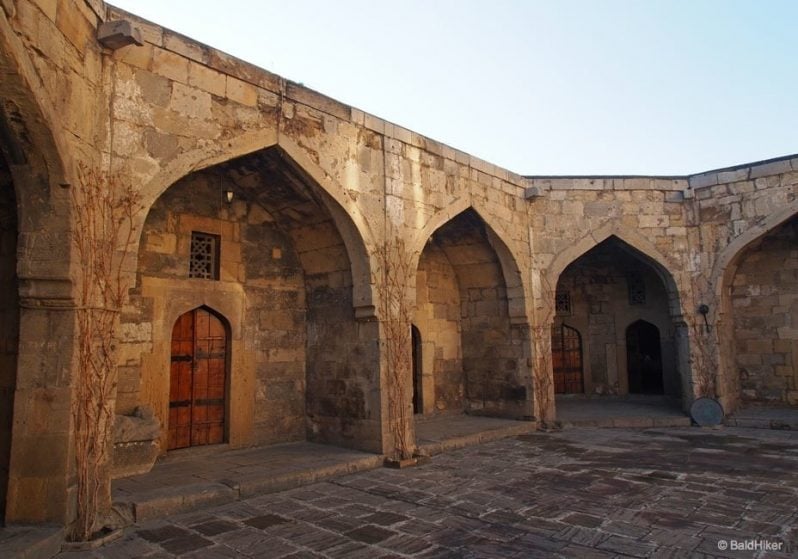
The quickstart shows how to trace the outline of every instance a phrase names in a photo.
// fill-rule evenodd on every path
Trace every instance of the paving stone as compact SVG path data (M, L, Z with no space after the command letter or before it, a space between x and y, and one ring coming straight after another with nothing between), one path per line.
M218 544L211 547L205 547L193 552L187 553L181 556L184 559L235 559L240 557L240 553L233 549L227 546Z
M198 525L192 526L192 529L206 536L213 536L240 528L240 526L232 522L221 520L212 520Z
M285 555L282 559L322 559L326 556L304 550L301 550L296 552L289 555Z
M379 543L379 547L405 555L414 555L422 552L432 547L432 543L421 537L404 534L398 534Z
M375 549L371 546L358 542L349 541L348 542L325 551L325 555L334 559L370 559L376 555Z
M616 553L615 552L588 547L575 544L571 544L563 548L558 552L561 557L570 557L582 559L601 559L616 558Z
M390 512L386 512L380 511L369 516L362 518L362 522L369 524L376 524L382 526L389 526L408 519L408 517L406 516Z
M159 543L168 540L189 535L192 533L185 529L172 525L169 525L148 530L142 530L138 531L138 535L147 541Z
M281 516L270 514L255 517L245 520L243 523L258 529L265 529L278 524L289 522L289 520Z
M719 552L718 539L780 538L795 547L798 532L783 528L798 525L798 433L767 431L768 451L762 454L760 440L744 431L730 428L708 434L699 429L659 429L647 431L574 430L505 439L436 456L429 465L401 471L375 470L272 495L247 498L239 502L198 510L134 528L123 539L81 557L162 558L225 559L232 557L269 557L370 559L407 556L433 558L544 557L649 557L664 558L753 556ZM767 557L791 557L792 551ZM77 555L61 554L66 559Z
M176 555L180 555L206 547L212 546L214 542L199 535L192 535L190 534L167 540L159 543L165 550Z
M349 541L346 537L336 533L324 530L316 529L312 527L306 527L302 532L290 538L290 541L300 546L321 552L327 549L340 545Z
M598 549L604 549L628 556L637 557L647 557L651 554L655 547L653 544L639 541L629 538L621 536L611 536L598 545Z
M380 542L394 535L396 533L374 525L366 525L351 531L346 534L349 538L371 544Z

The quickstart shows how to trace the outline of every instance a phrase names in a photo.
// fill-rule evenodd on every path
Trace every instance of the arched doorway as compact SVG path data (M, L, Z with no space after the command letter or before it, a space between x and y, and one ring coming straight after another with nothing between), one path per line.
M627 368L629 393L636 394L664 394L663 378L662 356L659 329L654 325L643 320L638 320L631 324L626 331Z
M580 333L574 328L564 324L552 328L552 355L555 390L555 394L580 394L584 393L582 357L582 342Z
M171 357L168 445L169 450L187 447L223 443L225 438L226 377L228 340L226 327L222 320L209 310L201 307L188 312L180 316L173 327Z
M423 413L422 382L422 356L421 335L418 329L415 325L411 325L412 353L413 396L413 410L414 414L419 414Z

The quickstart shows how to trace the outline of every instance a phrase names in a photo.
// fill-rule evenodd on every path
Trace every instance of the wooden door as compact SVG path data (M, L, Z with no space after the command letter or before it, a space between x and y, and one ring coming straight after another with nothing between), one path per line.
M172 340L169 426L168 435L168 449L222 443L224 438L227 344L226 329L221 320L206 309L198 308L179 317L173 329Z
M581 337L577 330L563 324L552 329L552 353L555 390L556 394L584 394Z

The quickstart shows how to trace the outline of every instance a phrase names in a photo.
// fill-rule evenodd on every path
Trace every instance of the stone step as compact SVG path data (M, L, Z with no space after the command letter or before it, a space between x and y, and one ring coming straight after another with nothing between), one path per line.
M276 492L311 484L330 478L381 467L383 460L382 455L368 455L364 457L313 468L302 469L270 476L267 470L263 473L222 480L179 485L147 491L142 491L113 503L115 508L130 511L130 517L133 522L137 523L199 508L223 504L260 494Z
M758 429L787 430L798 430L798 418L774 418L752 417L728 417L723 420L725 425L731 427Z
M536 431L538 427L537 421L508 421L506 425L494 428L490 428L474 433L452 436L443 436L437 440L419 440L418 449L424 454L431 456L455 450L488 442L530 433Z

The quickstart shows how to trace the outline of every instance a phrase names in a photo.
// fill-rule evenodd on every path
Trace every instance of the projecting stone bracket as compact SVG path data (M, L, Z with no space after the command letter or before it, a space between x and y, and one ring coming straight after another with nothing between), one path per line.
M525 188L524 193L524 198L528 200L530 199L534 199L542 197L545 195L545 191L541 188L537 186L533 186Z
M114 50L130 45L142 46L143 42L140 30L130 22L125 20L120 20L116 21L110 21L101 23L97 32L97 39L104 47L109 49Z

